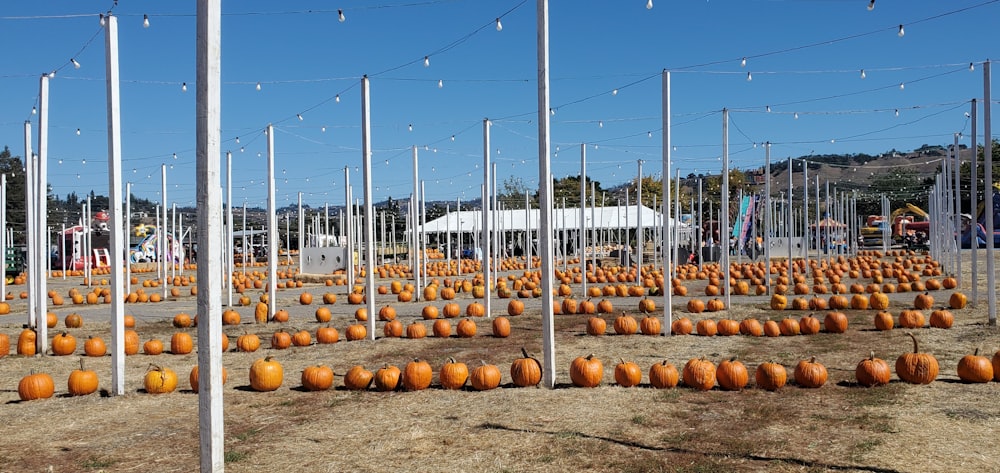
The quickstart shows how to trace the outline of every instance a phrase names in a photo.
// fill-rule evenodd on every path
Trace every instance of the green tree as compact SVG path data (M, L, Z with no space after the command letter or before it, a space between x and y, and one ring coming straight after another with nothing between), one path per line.
M0 173L7 175L6 208L8 226L14 229L14 244L26 244L26 239L25 231L26 221L25 192L25 179L24 164L21 158L11 155L9 148L5 146L0 153Z
M503 207L507 209L523 209L525 206L525 193L529 191L521 178L517 176L510 176L504 180L502 186L498 191L497 196L498 200ZM533 196L532 206L537 208L537 194Z

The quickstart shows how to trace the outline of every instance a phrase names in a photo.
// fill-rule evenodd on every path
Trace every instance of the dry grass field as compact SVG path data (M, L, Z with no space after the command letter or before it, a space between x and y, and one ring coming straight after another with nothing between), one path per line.
M955 311L955 325L949 329L924 328L911 330L940 363L938 380L928 385L910 385L894 377L886 387L864 388L855 384L854 367L872 351L892 365L897 357L913 348L906 330L875 331L872 310L846 310L850 325L846 333L775 337L614 335L609 314L607 336L587 336L585 315L556 315L557 389L513 387L508 369L523 347L530 353L541 354L540 300L526 299L526 314L511 318L511 337L493 338L489 318L478 318L475 338L384 338L378 321L378 340L346 342L343 337L357 307L347 304L345 287L308 284L303 288L280 290L277 303L292 315L287 324L253 324L253 307L241 307L242 324L223 328L233 342L224 357L229 379L224 391L227 471L288 471L565 472L588 471L641 472L810 471L913 472L1000 471L995 435L1000 429L1000 383L964 384L956 376L958 359L978 348L989 357L1000 348L1000 331L987 325L985 297L978 306ZM0 417L3 421L0 472L190 472L198 469L198 400L186 381L198 355L135 355L127 358L127 395L68 397L66 379L81 360L98 373L103 391L110 383L110 357L82 357L82 341L92 334L108 339L107 305L68 305L52 308L60 320L52 334L64 331L64 316L75 312L84 316L83 327L69 330L81 345L73 356L22 357L12 354L0 359ZM666 360L680 368L690 359L702 357L716 363L735 356L751 369L750 387L738 392L651 388L647 374L650 365ZM354 364L375 369L387 363L402 367L414 357L428 360L436 373L432 388L416 392L347 391L341 377ZM194 313L195 297L183 296L157 303L126 304L142 341L158 338L169 347L174 313ZM277 350L269 347L270 336L277 329L317 331L314 314L324 292L337 292L332 324L341 332L341 342ZM437 371L450 356L475 368L482 361L499 366L503 376L499 390L444 390L437 384ZM675 297L674 317L727 319L802 317L809 312L770 310L767 297L734 297L731 309L716 313L688 314L684 306L689 297ZM276 392L258 393L249 388L248 373L251 362L270 354L284 366L284 383ZM568 373L572 358L592 353L604 363L604 382L597 388L572 387ZM20 402L17 391L18 380L32 370L53 375L57 393L52 399ZM790 380L795 363L813 356L827 367L830 379L819 389L803 389ZM180 379L176 392L154 396L142 390L142 378L150 363L172 368ZM789 384L775 393L754 387L753 368L766 361L779 362L789 370ZM300 375L305 367L323 363L335 370L335 389L311 393L301 388ZM644 372L641 386L627 388L615 385L613 371L620 358L637 362ZM11 315L0 316L0 331L11 337L12 350L25 319L23 300L13 300ZM425 302L398 303L393 295L379 295L376 305L392 304L405 326L418 319ZM247 332L259 334L263 345L256 353L233 352L237 336ZM638 297L608 297L616 309L640 317ZM895 315L912 305L914 293L893 293L890 311ZM80 285L79 278L53 280L50 287L62 293ZM703 294L705 281L685 281L691 294ZM316 296L312 305L299 305L298 296L304 290ZM507 300L494 300L494 315L504 312ZM938 306L954 291L934 291ZM456 300L464 307L474 299L462 292ZM255 302L260 290L247 291Z

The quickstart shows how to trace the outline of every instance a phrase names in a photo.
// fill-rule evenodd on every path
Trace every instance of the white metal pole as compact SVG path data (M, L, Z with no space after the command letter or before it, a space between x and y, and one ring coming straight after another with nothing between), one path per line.
M671 193L670 178L670 172L672 164L671 123L671 77L669 71L664 70L661 74L661 101L662 143L661 147L662 159L662 183L663 197L662 202L663 210L662 233L663 269L664 280L663 287L663 316L662 331L667 335L672 334L672 292L673 268L677 243L673 233L676 228L676 224L671 229L671 218L670 197Z
M731 309L730 263L729 239L731 234L729 218L730 201L729 190L729 155L728 142L729 110L724 108L723 111L723 135L722 139L723 147L722 157L723 163L722 174L722 194L720 208L720 239L723 245L723 268L724 279L721 283L721 290L725 291L725 306L727 310Z
M48 104L49 74L43 74L40 80L40 85L38 125L38 150L35 192L37 200L35 225L33 229L35 233L36 251L35 271L34 276L36 290L34 296L36 300L36 327L38 332L36 338L36 353L44 354L47 348L47 281L44 274L45 263L48 253L44 247L45 241L45 231L47 227L47 192L48 186L47 173L48 143L48 118L49 108Z
M37 289L35 280L37 256L36 240L33 236L33 229L37 227L36 221L37 217L36 178L37 171L36 160L32 151L31 138L31 121L24 121L25 168L26 172L25 181L25 188L26 227L25 236L27 251L28 289L29 297L27 301L28 320L27 321L28 327L36 327L37 315ZM66 274L66 266L64 262L64 274Z
M538 48L538 80L539 192L541 271L542 310L543 384L549 388L554 388L556 380L553 307L553 259L551 235L552 207L549 122L550 103L549 98L549 47L548 24L548 0L537 0Z
M267 280L268 308L267 321L272 320L276 310L277 295L276 293L278 253L278 227L275 196L276 188L274 170L274 140L273 125L268 124L266 128L267 168L267 215L267 252L268 276Z
M305 239L304 241L305 233L305 217L302 205L302 192L298 192L298 237L297 242L298 246L299 260L298 270L301 274L303 270L303 263L302 252L305 246ZM288 260L290 266L292 261L291 256L291 250L289 246L288 250Z
M343 221L341 229L342 234L346 235L347 255L347 285L351 288L348 290L353 290L355 276L354 263L354 241L352 221L353 210L350 181L350 168L346 165L344 169L345 177L345 211L346 215L343 215Z
M793 248L792 237L794 226L794 221L792 208L793 192L793 175L792 177L793 163L790 156L787 161L788 181L787 199L785 202L787 220L784 225L787 235L787 277L789 284L792 284L794 271Z
M643 208L642 199L642 168L644 161L638 160L637 194L636 197L637 222L636 243L637 279L641 280L642 276L644 241L644 225L642 213Z
M984 97L983 101L984 113L984 146L985 162L984 166L985 172L984 198L992 202L993 182L992 161L993 163L991 123L991 64L988 59L984 64ZM986 244L988 311L988 321L990 326L995 326L997 322L996 314L997 296L994 254L995 223L991 206L987 206L986 213Z
M953 168L954 173L953 198L955 220L954 218L955 236L955 266L954 273L959 287L961 287L962 272L961 269L962 264L961 249L961 225L962 219L961 215L960 170L961 163L959 145L959 133L955 133L953 146L955 161ZM975 210L970 209L970 214Z
M971 99L971 138L970 136L972 154L970 176L970 213L973 213L973 218L971 224L971 240L972 244L971 253L971 304L974 308L978 301L978 288L979 284L978 263L978 250L979 246L977 237L978 233L978 220L975 215L976 209L978 209L978 193L979 189L977 172L978 164L977 119L978 106L977 99Z
M771 282L771 257L770 248L773 234L771 232L772 227L771 200L771 175L770 156L771 144L768 140L765 144L765 191L764 200L765 206L764 210L765 214L764 217L765 221L763 234L765 277L765 286L768 294L770 294Z
M416 290L413 299L418 302L422 294L420 263L421 261L420 248L417 230L419 223L419 187L420 183L419 178L419 165L418 150L417 146L412 146L413 183L412 210L410 213L411 225L411 232L410 239L413 257L411 260L411 265L414 276Z
M487 317L492 317L491 292L492 277L491 264L491 256L493 252L493 244L491 240L491 229L492 211L490 203L492 191L491 192L490 132L491 122L484 118L483 123L483 185L482 206L483 210L482 231L482 243L484 286L484 301L485 313Z
M582 278L582 292L587 295L587 286L588 284L586 270L586 250L587 244L585 211L586 207L586 143L580 144L581 160L581 169L579 182L580 188L579 215L579 244L578 251L580 262L580 271Z
M227 288L227 307L232 307L233 289L234 259L234 227L232 203L232 152L226 152L226 179L227 183L226 212L226 243L224 247L226 250L226 256L225 281Z
M6 300L6 276L7 266L6 262L7 248L7 177L5 173L0 175L0 256L2 263L4 274L0 275L0 301ZM64 244L59 251L60 257L64 252ZM63 274L65 274L65 268L63 268Z
M368 77L364 76L361 81L361 97L362 149L365 209L364 236L366 248L366 270L367 274L366 283L366 304L368 316L368 340L375 340L375 281L373 252L374 234L374 206L372 190L371 133L369 100L370 94ZM419 288L415 292L420 293Z

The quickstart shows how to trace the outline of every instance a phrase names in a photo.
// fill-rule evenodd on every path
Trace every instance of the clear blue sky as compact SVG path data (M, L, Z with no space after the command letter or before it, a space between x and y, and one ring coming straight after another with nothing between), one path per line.
M589 174L607 187L632 179L641 158L647 175L660 171L661 104L660 70L672 69L674 163L683 175L721 170L721 108L731 108L730 150L733 166L747 168L764 164L762 141L771 140L773 159L816 153L881 153L891 149L910 150L925 144L949 144L954 132L969 131L967 101L983 94L982 60L998 55L1000 32L987 22L1000 18L1000 0L879 0L870 12L867 0L655 0L651 10L644 0L575 1L550 1L553 173L558 177L579 174L580 143L588 143ZM264 205L266 195L263 127L275 123L278 205L293 203L299 191L312 206L343 204L345 165L351 169L356 196L360 196L360 76L370 74L375 200L407 198L412 188L411 145L420 146L420 173L430 200L478 197L481 177L483 117L494 119L492 146L500 181L516 174L532 187L537 186L535 1L417 0L268 1L242 0L223 3L223 148L234 151L234 205ZM0 20L5 47L0 48L0 143L23 156L23 122L31 117L41 72L60 69L50 88L49 179L54 193L107 194L104 37L97 18L113 1L48 0L43 2L8 2ZM113 10L119 18L124 180L133 182L133 194L159 201L161 164L168 165L168 199L181 205L194 204L195 2L123 2ZM502 32L495 29L495 18L502 15ZM336 10L343 9L346 21L339 23Z

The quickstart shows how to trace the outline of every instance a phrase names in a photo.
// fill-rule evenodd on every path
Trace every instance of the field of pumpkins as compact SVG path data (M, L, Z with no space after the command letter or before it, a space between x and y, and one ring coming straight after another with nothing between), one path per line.
M313 458L330 449L343 453L337 469L366 468L373 455L392 455L405 470L422 470L430 452L453 450L459 438L476 436L476 444L457 469L555 470L596 469L647 471L649 466L678 461L706 470L886 469L896 471L935 471L958 460L968 471L995 468L994 460L963 447L999 427L1000 408L983 401L1000 393L1000 334L986 323L985 293L977 305L970 300L970 275L953 276L925 254L865 252L859 256L795 262L791 275L786 261L732 263L729 282L717 264L681 266L672 278L656 268L580 267L579 260L557 265L554 294L542 294L538 261L506 260L492 286L491 314L486 314L485 284L478 262L430 260L424 286L417 287L408 266L378 266L375 295L342 274L310 279L298 274L295 265L279 267L276 294L267 293L266 267L236 268L231 307L223 300L227 468L233 471L318 470ZM49 283L49 354L35 356L33 330L25 327L24 283L11 285L0 309L0 412L8 422L7 454L0 456L1 471L123 471L155 460L162 471L189 471L197 466L197 325L195 268L191 265L160 281L153 272L135 268L126 300L126 396L110 396L109 275L52 274ZM553 300L557 389L537 388L542 377L541 298ZM941 447L909 456L897 453L904 446L933 441ZM672 323L663 323L665 290L673 294ZM121 450L113 447L126 437L145 448ZM376 341L368 341L368 319L375 319ZM374 296L377 313L368 314L363 302ZM278 311L269 318L268 298L274 297ZM510 455L509 444L517 444L523 453ZM808 449L793 448L805 439L811 439ZM85 437L88 448L73 443Z

